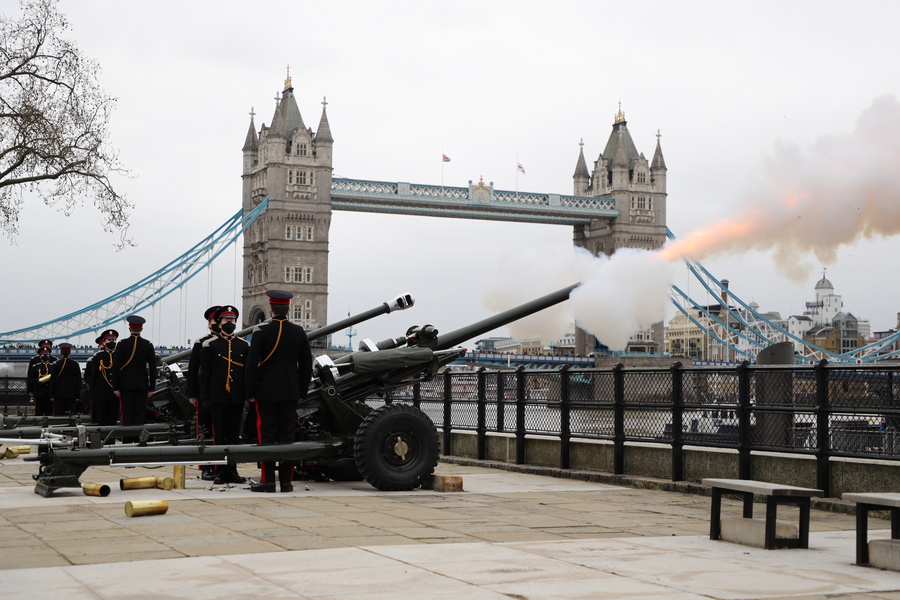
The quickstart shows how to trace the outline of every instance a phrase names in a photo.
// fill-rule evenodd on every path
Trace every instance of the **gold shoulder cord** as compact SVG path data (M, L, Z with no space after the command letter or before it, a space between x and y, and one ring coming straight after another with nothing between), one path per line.
M228 364L228 370L226 380L226 391L229 392L231 391L232 372L232 365L236 365L242 367L245 365L236 361L232 360L231 356L232 354L232 339L227 339L228 345L228 356L226 357L220 355L221 358L225 359Z
M135 354L137 345L137 338L140 336L132 334L132 338L134 338L134 342L131 354L129 358L126 362L127 363L123 364L120 370L123 369L129 365L133 358Z
M283 326L284 320L279 320L279 329L275 344L267 357L258 363L258 366L260 366L264 363L271 358L278 346L282 332L282 328Z
M104 364L101 356L98 360L100 371L103 378L110 387L112 387L112 384L106 372L108 370L112 370L112 353L107 350L106 351L109 355L109 364Z

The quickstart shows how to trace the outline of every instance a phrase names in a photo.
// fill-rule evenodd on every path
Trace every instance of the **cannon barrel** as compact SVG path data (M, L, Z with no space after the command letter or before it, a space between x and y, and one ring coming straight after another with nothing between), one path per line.
M411 294L402 294L376 307L329 325L328 325L306 333L310 341L324 337L342 329L346 328L371 319L377 316L399 310L404 310L413 306L415 301ZM189 358L191 350L185 350L162 359L163 364L171 364ZM253 333L259 325L255 325L237 332L235 336L244 337Z
M570 294L580 283L562 289L485 319L442 335L438 335L436 350L442 350L452 348L471 338L478 336L560 303L568 299Z

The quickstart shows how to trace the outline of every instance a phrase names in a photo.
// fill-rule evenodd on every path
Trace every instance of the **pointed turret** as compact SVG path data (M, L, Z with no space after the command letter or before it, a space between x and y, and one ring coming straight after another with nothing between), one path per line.
M574 195L586 195L589 187L590 177L583 151L583 139L579 144L580 150L575 172L573 176L574 182Z
M323 98L323 109L319 124L316 132L315 141L318 143L333 143L334 140L331 132L326 110L327 102L325 98Z
M667 170L665 162L661 148L661 143L660 141L661 135L658 130L657 137L657 144L651 166L651 169L656 170Z
M272 119L272 123L269 129L267 138L277 137L285 138L284 121L281 108L283 100L278 102Z
M254 122L254 116L255 114L251 108L251 119L249 127L242 151L246 152L255 152L258 148L258 138Z

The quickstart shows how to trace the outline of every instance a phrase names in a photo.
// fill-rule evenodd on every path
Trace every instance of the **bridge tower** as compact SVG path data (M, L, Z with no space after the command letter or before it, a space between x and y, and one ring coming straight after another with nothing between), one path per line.
M324 99L321 117L316 132L306 127L300 113L288 70L283 91L275 97L276 105L270 126L263 125L256 131L253 111L243 149L242 201L245 215L268 196L268 206L244 234L242 315L245 327L269 318L266 289L281 289L294 294L289 315L292 321L309 330L327 324L328 245L332 206L330 194L332 179L333 142Z
M620 104L614 119L613 128L604 150L593 163L593 171L588 171L582 144L573 177L575 196L614 197L619 216L615 219L594 219L588 225L575 225L573 240L576 246L585 248L595 255L602 253L609 256L621 248L639 248L653 250L662 247L666 240L666 168L658 132L656 147L652 162L648 163L643 153L638 152L631 136ZM576 332L576 353L586 354L593 351L593 337L579 329ZM650 337L661 352L664 347L663 330L661 322L651 328Z

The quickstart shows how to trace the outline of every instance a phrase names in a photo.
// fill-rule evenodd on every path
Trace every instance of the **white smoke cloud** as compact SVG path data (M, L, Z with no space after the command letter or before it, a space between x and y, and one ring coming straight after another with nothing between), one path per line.
M545 310L509 325L511 334L519 338L538 337L546 342L561 336L573 320L614 350L623 350L632 335L664 317L670 288L674 278L674 266L655 252L635 249L621 249L611 257L594 257L584 249L572 247L541 253L520 249L505 254L499 262L497 275L485 292L484 304L492 310L499 312L575 283L582 283L570 296L570 301Z
M834 264L839 247L867 239L900 233L900 103L892 96L884 96L875 100L858 118L855 129L851 133L822 137L805 149L795 144L779 141L764 161L760 173L753 179L751 191L744 194L740 204L746 207L731 217L711 224L667 246L663 254L671 260L688 257L698 260L716 254L745 252L749 250L771 251L779 272L797 281L805 279L812 267L807 260L810 253L822 264Z

